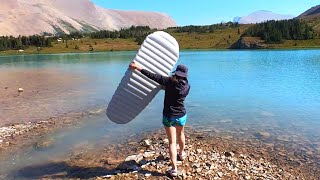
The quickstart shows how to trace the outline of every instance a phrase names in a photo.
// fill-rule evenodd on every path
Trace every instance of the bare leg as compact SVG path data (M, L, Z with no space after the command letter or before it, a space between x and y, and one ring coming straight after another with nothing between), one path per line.
M173 127L165 127L166 133L168 137L169 143L169 153L172 164L172 168L173 170L177 170L177 156L176 139L176 128L172 126Z
M178 143L180 148L179 151L179 155L183 155L181 154L184 152L185 146L185 137L184 130L184 126L176 126L176 128L178 139Z

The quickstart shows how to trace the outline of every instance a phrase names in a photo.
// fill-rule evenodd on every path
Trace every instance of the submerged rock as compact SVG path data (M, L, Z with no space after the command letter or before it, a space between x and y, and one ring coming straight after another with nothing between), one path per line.
M262 139L266 139L270 137L271 136L269 132L261 131L257 133L256 136L258 138Z
M219 123L232 123L232 119L222 119L224 120L220 120Z
M43 139L39 141L34 145L35 147L36 148L41 150L44 149L49 148L53 146L55 141L54 140L53 138L45 138L47 139Z
M276 140L280 141L289 142L290 141L290 137L287 135L281 135L277 137Z

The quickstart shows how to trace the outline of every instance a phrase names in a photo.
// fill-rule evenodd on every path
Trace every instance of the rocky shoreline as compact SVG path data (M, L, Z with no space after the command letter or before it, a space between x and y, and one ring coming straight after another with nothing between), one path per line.
M61 116L49 118L43 121L34 122L18 123L7 126L0 127L0 157L6 157L6 155L16 151L22 148L27 147L31 145L35 145L41 148L49 145L49 141L38 141L38 139L44 135L63 127L74 126L80 122L78 120L88 115L88 113L79 112L75 113L69 113Z
M190 128L186 128L188 158L182 162L180 162L178 167L180 171L179 177L173 179L280 179L320 179L319 159L309 160L308 162L302 163L305 159L298 159L289 154L283 156L280 151L272 151L270 146L247 141L235 137L228 139L218 136L211 136L204 132L200 132ZM97 147L86 149L86 147L75 149L68 159L47 164L38 165L27 167L20 169L17 173L21 177L27 177L33 179L54 179L58 177L61 179L145 179L172 179L166 172L170 166L168 150L168 141L162 129L155 131L147 132L133 136L129 139L117 144L103 145L104 140L98 143ZM294 162L294 160L300 161L301 163Z

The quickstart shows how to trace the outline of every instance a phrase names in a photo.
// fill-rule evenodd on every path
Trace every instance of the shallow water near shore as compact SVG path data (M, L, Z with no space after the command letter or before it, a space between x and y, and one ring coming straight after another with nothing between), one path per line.
M290 146L299 146L305 152L320 153L320 50L290 50L276 51L268 50L266 51L193 51L181 52L179 63L188 65L190 73L191 92L186 102L188 113L188 125L221 136L242 136L248 138L257 138L267 143L281 143ZM104 146L143 131L160 128L164 92L160 93L142 113L133 121L126 125L115 125L106 118L104 111L124 73L130 60L134 58L135 52L109 52L105 53L75 54L40 55L16 56L0 57L1 89L2 94L19 85L14 83L11 85L6 74L15 75L17 81L26 82L26 86L39 91L30 93L30 89L26 88L24 93L14 98L9 92L0 103L4 108L0 108L0 118L15 123L39 120L61 115L67 112L75 112L84 111L90 114L81 120L80 124L76 127L65 128L41 138L48 138L53 139L52 146L42 149L31 147L4 159L0 162L1 170L0 174L4 173L19 177L18 170L23 167L65 158L71 151L80 147L100 144ZM21 77L26 73L31 76L35 71L41 75L46 77L37 81L32 79L26 80ZM110 141L101 142L102 138ZM56 79L59 75L64 77ZM44 83L47 88L43 89ZM8 86L7 90L3 89Z

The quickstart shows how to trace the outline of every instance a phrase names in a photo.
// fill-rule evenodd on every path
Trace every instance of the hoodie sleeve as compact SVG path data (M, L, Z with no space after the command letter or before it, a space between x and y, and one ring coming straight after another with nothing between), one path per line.
M143 69L142 68L141 73L144 75L160 84L160 85L164 86L168 86L170 83L170 78L168 77L156 74L153 73L145 69Z

